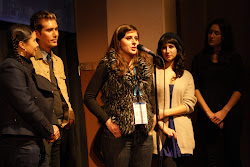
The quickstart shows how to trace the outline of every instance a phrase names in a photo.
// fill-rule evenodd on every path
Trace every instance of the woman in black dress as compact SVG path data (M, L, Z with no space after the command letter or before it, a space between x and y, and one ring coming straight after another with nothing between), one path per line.
M234 52L231 28L223 19L217 19L208 25L204 50L194 58L192 66L192 72L195 83L195 92L199 106L198 118L199 124L199 130L201 137L201 141L205 149L206 157L206 165L210 167L218 165L218 160L223 161L218 156L222 145L218 144L221 138L224 144L224 152L225 166L241 166L240 155L240 99L242 95L242 64L240 56Z

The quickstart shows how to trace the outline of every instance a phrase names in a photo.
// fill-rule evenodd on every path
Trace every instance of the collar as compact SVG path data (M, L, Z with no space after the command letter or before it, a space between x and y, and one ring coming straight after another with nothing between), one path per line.
M42 47L39 47L42 55L43 60L47 60L47 57L49 53L45 51Z
M47 56L49 53L45 51L42 47L38 47L36 52L35 59L38 60L40 59L47 60ZM53 53L53 52L51 51L50 53L52 57Z

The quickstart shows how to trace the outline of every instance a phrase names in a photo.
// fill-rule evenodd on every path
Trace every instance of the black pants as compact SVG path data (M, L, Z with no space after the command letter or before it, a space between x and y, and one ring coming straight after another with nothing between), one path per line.
M147 136L142 140L138 141L137 142L133 136L115 138L111 132L106 128L104 128L104 132L102 136L101 145L102 152L104 157L105 165L107 167L150 167L151 165L152 158L153 144L153 140L152 136Z
M47 143L44 139L45 150L46 148L46 154L49 164L50 167L60 167L60 161L61 157L60 153L61 147L61 136L60 137L60 138L54 142L52 143ZM62 135L63 134L59 134L61 135Z
M226 167L241 167L240 152L240 132L239 134L240 129L234 124L226 124L225 122L224 126L225 125L223 130L217 129L213 131L205 131L202 133L201 144L202 144L205 155L205 167L219 167L217 166ZM208 133L203 133L206 132Z
M154 165L158 167L158 166L165 167L184 167L184 160L188 157L177 157L179 158L165 157L166 156L162 157L158 157L158 155L157 154L153 154L153 159Z

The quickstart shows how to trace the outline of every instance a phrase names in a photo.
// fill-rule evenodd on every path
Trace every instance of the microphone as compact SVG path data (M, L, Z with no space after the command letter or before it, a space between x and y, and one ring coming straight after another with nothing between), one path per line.
M138 50L141 51L145 52L153 56L154 58L156 55L156 54L147 48L142 45L143 44L138 44L137 47Z

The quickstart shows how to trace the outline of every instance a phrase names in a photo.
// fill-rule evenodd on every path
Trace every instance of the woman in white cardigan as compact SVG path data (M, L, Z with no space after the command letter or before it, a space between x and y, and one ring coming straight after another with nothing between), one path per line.
M191 120L188 114L192 113L197 100L195 96L195 90L193 78L191 74L184 69L184 62L183 58L184 52L184 46L182 40L175 34L171 32L163 34L158 43L158 47L157 51L158 55L162 57L164 61L157 61L156 77L157 87L157 91L159 114L159 120L158 124L160 129L159 134L160 153L163 157L162 166L171 166L182 167L185 157L192 155L195 145L193 129ZM157 147L156 132L154 132L154 149L153 153L157 155Z

